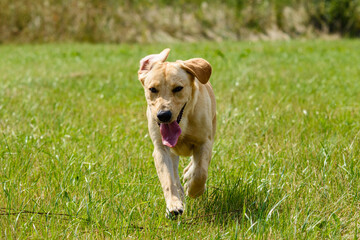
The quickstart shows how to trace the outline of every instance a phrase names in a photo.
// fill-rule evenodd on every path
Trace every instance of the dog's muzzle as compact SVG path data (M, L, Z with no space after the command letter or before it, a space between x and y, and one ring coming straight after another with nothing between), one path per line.
M156 123L160 126L161 123L164 123L169 122L172 116L172 115L171 111L160 111L157 113L157 117L160 122L158 122ZM182 118L183 113L186 105L188 103L185 103L180 112L176 120L178 124L179 124Z
M172 115L171 111L167 110L169 111L162 111L162 110L157 113L157 118L162 122L169 122L171 119Z

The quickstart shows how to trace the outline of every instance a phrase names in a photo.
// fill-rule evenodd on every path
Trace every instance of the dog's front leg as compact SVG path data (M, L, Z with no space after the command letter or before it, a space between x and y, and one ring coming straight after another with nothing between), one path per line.
M185 184L184 186L186 194L190 197L195 198L203 194L206 188L206 182L208 174L208 169L211 159L213 141L208 141L203 144L194 148L193 153L193 158L191 162L184 172L184 178Z
M177 169L178 157L171 153L169 149L163 145L161 146L155 146L153 155L157 172L164 194L167 209L167 213L170 217L180 215L183 213L183 205L181 193L181 189L178 189L179 180L174 170Z
M176 155L170 151L173 164L173 173L175 178L175 182L177 187L178 192L182 201L184 202L184 190L181 184L181 183L178 170L179 160L179 156Z

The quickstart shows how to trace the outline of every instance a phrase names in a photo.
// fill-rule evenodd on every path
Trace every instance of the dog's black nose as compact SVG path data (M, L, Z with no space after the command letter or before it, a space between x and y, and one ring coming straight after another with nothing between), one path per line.
M170 111L164 111L160 110L157 114L158 119L162 122L169 122L171 120L172 114Z

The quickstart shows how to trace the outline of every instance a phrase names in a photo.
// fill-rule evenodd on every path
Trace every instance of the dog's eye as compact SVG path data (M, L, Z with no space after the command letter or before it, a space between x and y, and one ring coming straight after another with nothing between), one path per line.
M152 87L148 89L153 93L157 93L158 91L156 88Z
M174 93L179 92L184 88L181 86L177 86L179 87L175 87L172 91Z

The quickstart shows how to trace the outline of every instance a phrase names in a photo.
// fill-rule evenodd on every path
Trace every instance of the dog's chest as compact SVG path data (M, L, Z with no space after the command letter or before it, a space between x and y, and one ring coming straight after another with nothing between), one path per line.
M171 148L171 151L177 155L184 156L191 156L193 153L194 144L188 141L186 141L187 139L182 138L184 139L179 139L178 142L174 148Z

